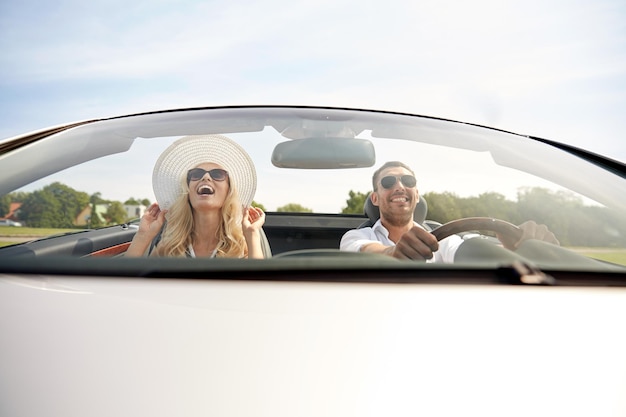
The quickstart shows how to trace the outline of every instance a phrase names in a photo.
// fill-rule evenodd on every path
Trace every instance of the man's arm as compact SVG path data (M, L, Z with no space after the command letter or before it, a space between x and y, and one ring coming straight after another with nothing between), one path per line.
M379 242L371 242L363 244L360 248L360 252L374 253L383 254L387 255L392 256L396 246L390 246L384 245Z

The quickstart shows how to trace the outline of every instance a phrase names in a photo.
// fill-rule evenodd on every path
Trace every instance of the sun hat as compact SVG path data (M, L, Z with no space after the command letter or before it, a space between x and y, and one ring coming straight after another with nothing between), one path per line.
M155 164L152 179L154 193L161 209L169 209L183 191L182 185L189 169L196 167L200 164L210 162L220 165L228 172L231 183L235 185L242 205L249 207L252 202L256 190L257 180L255 167L250 155L237 143L224 135L196 135L181 138L172 143L160 156Z

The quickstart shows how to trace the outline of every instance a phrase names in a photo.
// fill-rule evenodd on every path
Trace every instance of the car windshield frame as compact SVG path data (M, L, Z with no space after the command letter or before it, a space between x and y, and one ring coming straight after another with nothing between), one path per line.
M167 138L171 141L181 136L203 134L217 134L253 136L258 143L272 136L264 157L268 163L271 149L276 150L281 143L297 152L288 163L303 165L299 167L285 165L287 172L305 171L319 175L330 166L336 177L351 172L350 168L368 168L370 173L381 163L378 153L381 148L379 143L420 145L429 152L442 149L449 153L475 154L499 167L531 176L537 176L615 213L626 212L626 167L619 162L560 143L469 123L412 114L371 110L305 106L225 106L194 108L151 112L72 123L0 141L0 165L7 174L0 182L0 195L8 194L59 171L105 157L121 155L141 142L149 143ZM314 150L332 144L344 144L346 149ZM448 170L445 154L439 154L441 171ZM368 143L377 143L375 162L369 152ZM338 161L326 161L332 153L340 153ZM317 215L337 212L316 210ZM292 144L303 144L299 151ZM279 168L276 160L272 159L274 168ZM573 269L586 267L575 263ZM348 162L347 154L352 151L352 158ZM263 170L258 177L264 180ZM141 172L147 178L150 172ZM437 157L429 162L437 163Z

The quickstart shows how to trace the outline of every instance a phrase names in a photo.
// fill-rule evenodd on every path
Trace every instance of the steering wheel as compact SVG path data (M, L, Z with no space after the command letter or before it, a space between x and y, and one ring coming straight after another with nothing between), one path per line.
M523 231L517 226L508 222L499 219L484 217L470 217L451 221L438 227L431 232L439 241L451 235L463 232L472 231L490 231L510 238L514 241L518 241L522 237Z

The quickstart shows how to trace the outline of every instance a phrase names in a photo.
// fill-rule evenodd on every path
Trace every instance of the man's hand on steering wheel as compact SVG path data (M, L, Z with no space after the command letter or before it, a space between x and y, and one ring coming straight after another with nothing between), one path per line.
M521 237L516 240L512 235L508 235L496 233L496 235L506 249L512 250L516 250L523 241L533 239L545 241L553 244L560 245L560 243L554 234L550 231L546 225L542 224L538 224L534 221L530 220L523 223L518 226L522 233Z
M433 258L433 252L437 251L439 247L437 239L434 235L422 228L415 226L407 232L403 234L395 246L388 248L388 254L396 258L401 259L426 260Z
M399 259L427 260L433 258L433 253L439 249L438 241L457 233L472 230L488 230L494 232L505 249L516 250L522 242L531 239L540 240L559 245L559 241L546 225L538 224L534 221L527 221L518 226L501 220L490 218L466 218L446 223L433 231L429 232L422 228L415 226L407 232L403 234L395 246L387 247L385 253Z

